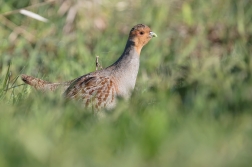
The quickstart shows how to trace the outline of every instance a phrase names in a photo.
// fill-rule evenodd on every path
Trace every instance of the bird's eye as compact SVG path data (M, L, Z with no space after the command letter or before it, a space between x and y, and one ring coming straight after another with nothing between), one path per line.
M139 33L142 35L145 33L142 31Z

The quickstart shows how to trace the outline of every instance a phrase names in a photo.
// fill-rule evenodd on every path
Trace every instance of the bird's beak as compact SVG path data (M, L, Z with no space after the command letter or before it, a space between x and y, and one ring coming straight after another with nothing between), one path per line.
M153 37L157 37L156 33L152 32L150 32L150 36Z

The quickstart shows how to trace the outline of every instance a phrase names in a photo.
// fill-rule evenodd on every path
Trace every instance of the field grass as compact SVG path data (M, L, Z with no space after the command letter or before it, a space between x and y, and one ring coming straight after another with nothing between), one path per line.
M0 166L18 166L22 167L33 166L58 166L131 167L154 167L158 166L187 167L214 167L251 166L252 160L252 25L252 0L228 0L224 1L216 0L157 0L153 1L143 0L118 1L114 0L80 1L55 1L43 3L37 0L24 0L20 1L8 0L8 2L0 1L0 107ZM143 23L149 25L158 36L150 41L143 49L141 55L141 64L135 90L130 100L126 101L121 100L115 109L111 111L101 111L106 113L105 117L99 118L91 111L82 108L78 102L65 102L60 93L44 93L38 92L28 86L23 85L19 75L23 73L51 81L66 81L95 70L95 56L100 56L99 60L104 68L116 60L122 52L128 36L129 31L136 23ZM51 21L46 23L35 20L18 13L16 9L25 8L32 5L36 5L26 9L41 15Z

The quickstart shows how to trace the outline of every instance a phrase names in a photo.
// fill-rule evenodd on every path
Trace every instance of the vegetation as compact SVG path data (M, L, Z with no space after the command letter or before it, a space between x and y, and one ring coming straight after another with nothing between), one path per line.
M109 0L85 1L77 0L53 1L25 0L19 1L10 0L0 2L0 44L0 166L48 166L93 166L97 167L114 166L120 167L127 166L135 167L144 166L189 166L216 166L223 167L250 166L252 162L252 25L252 9L251 0L228 0L224 1L216 0L179 0L175 1L159 0L151 1L145 0L123 1ZM23 85L19 75L23 73L42 78L51 81L66 81L95 70L95 57L100 56L99 60L103 67L108 66L118 58L122 52L130 29L137 23L148 24L159 37L152 40L143 48L141 56L141 65L135 90L131 99L127 102L122 100L113 111L101 111L106 113L105 117L99 118L90 111L81 107L79 103L73 102L66 103L59 92L52 94L38 92L28 86ZM20 14L17 9L26 9L47 18L50 22L42 22Z

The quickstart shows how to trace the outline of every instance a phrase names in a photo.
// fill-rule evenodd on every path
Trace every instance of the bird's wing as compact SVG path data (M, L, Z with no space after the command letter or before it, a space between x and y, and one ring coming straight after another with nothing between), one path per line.
M115 100L117 88L116 85L110 77L99 76L97 75L87 74L75 80L67 89L64 94L68 98L72 99L76 99L82 101L86 107L90 106L90 105L96 108L104 108L102 107L108 108L112 108L115 104Z

